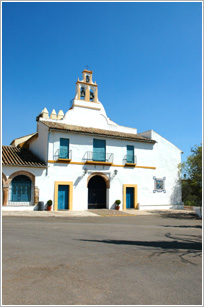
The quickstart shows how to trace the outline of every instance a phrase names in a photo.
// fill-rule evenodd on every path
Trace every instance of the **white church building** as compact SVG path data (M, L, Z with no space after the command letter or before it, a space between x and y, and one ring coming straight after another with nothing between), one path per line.
M114 209L116 200L121 200L121 210L131 209L158 209L181 208L181 181L178 171L178 165L181 161L181 155L182 151L173 144L152 130L137 134L137 129L121 126L110 120L107 116L104 108L98 97L98 85L92 81L92 71L85 69L82 73L82 80L76 81L76 95L69 110L64 113L61 109L57 115L54 109L50 115L45 107L37 118L37 132L30 135L13 140L10 146L2 146L2 170L3 210L37 210L39 201L43 201L45 205L49 199L53 201L52 210L86 210L96 208Z

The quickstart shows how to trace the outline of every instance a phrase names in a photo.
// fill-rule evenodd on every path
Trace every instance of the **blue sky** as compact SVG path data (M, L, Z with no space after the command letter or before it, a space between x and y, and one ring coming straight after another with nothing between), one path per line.
M75 97L75 83L87 64L93 72L93 79L98 85L99 99L104 106L108 116L118 124L136 128L141 132L152 129L177 146L183 151L182 160L186 160L192 146L201 144L202 136L202 2L159 2L109 3L34 2L3 2L2 8L2 145L9 145L13 139L32 133L36 131L36 117L45 106L50 113L54 107L57 113L61 108L65 113L69 108L71 99Z

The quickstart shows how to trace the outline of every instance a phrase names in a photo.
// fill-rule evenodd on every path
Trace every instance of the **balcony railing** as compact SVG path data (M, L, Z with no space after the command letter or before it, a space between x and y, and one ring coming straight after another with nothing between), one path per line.
M72 153L71 149L70 151L63 149L58 149L54 155L54 160L61 160L59 159L66 160L71 160L72 158Z
M130 155L126 155L123 160L123 163L127 165L136 164L137 164L137 156L136 155L134 156Z
M95 162L101 162L108 163L112 164L113 162L113 155L114 157L113 153L96 152L95 152L90 151L86 152L83 158L84 161L87 162L89 161L94 163Z

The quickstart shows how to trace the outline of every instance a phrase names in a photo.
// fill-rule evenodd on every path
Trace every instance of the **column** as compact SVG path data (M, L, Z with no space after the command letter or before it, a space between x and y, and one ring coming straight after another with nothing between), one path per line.
M4 186L3 189L3 204L4 206L8 205L8 196L9 192L8 194L9 190L9 187L8 186Z

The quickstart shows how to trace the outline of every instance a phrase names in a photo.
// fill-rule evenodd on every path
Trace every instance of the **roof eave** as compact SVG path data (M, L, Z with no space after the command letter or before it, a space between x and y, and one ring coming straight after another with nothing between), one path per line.
M2 163L2 166L6 166L17 167L26 167L41 168L45 168L48 166L46 165L41 166L37 165L29 165L17 164L19 165L15 164L7 164L9 165L5 164Z
M119 136L109 135L91 132L77 131L72 130L64 129L49 127L49 131L55 130L63 132L67 132L74 133L90 135L95 135L105 137L117 139L130 140L136 142L140 142L154 144L158 142L154 140L144 140L132 138L131 137Z

